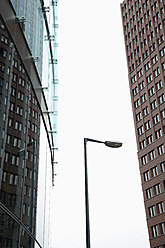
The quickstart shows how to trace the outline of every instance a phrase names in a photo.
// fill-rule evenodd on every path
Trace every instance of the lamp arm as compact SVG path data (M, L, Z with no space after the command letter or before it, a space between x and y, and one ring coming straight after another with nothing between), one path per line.
M84 138L84 142L87 143L87 141L98 143L106 143L102 141L101 141L88 138Z

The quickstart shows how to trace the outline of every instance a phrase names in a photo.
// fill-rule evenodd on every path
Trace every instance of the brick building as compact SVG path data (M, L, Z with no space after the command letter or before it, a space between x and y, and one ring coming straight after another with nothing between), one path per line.
M121 5L121 11L126 55L128 70L128 75L132 105L132 109L136 136L139 165L147 221L150 244L152 248L165 248L165 40L165 0L125 0Z

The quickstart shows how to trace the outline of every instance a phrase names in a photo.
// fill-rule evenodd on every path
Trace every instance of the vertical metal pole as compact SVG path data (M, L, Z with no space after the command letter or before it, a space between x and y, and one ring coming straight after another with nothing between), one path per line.
M86 215L86 247L89 248L90 248L90 230L89 215L89 204L88 189L88 180L87 165L87 148L86 143L87 145L87 140L88 139L84 138L84 154L85 170L85 199Z
M32 144L32 171L31 186L31 195L30 208L29 223L29 230L32 234L32 228L33 212L33 202L34 186L34 170L35 154L35 141L33 141ZM31 248L31 237L29 234L28 244L28 248Z

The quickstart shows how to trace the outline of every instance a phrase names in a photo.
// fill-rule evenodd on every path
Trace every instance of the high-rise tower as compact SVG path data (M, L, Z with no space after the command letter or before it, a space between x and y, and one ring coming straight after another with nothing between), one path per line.
M51 244L51 223L50 219L51 203L51 193L54 182L54 167L57 163L57 157L55 152L58 148L56 139L57 131L57 87L58 83L57 74L57 31L58 25L57 10L58 0L47 1L47 6L44 0L27 1L13 0L1 0L0 3L0 247L13 248L24 248L43 247L48 248Z
M164 0L125 0L121 5L121 10L124 36L127 62L130 91L132 103L132 108L136 137L140 172L146 213L150 245L153 248L165 248L165 40L165 4Z

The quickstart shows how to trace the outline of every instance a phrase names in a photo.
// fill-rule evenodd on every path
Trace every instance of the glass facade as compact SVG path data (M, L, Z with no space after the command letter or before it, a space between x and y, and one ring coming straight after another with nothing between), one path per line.
M28 0L14 0L8 1L2 0L0 4L0 107L0 204L0 246L5 247L19 247L23 248L28 247L50 247L51 241L51 195L54 182L55 167L58 162L57 157L58 145L57 141L58 81L57 68L58 64L57 51L58 45L57 40L58 18L57 13L58 1Z

